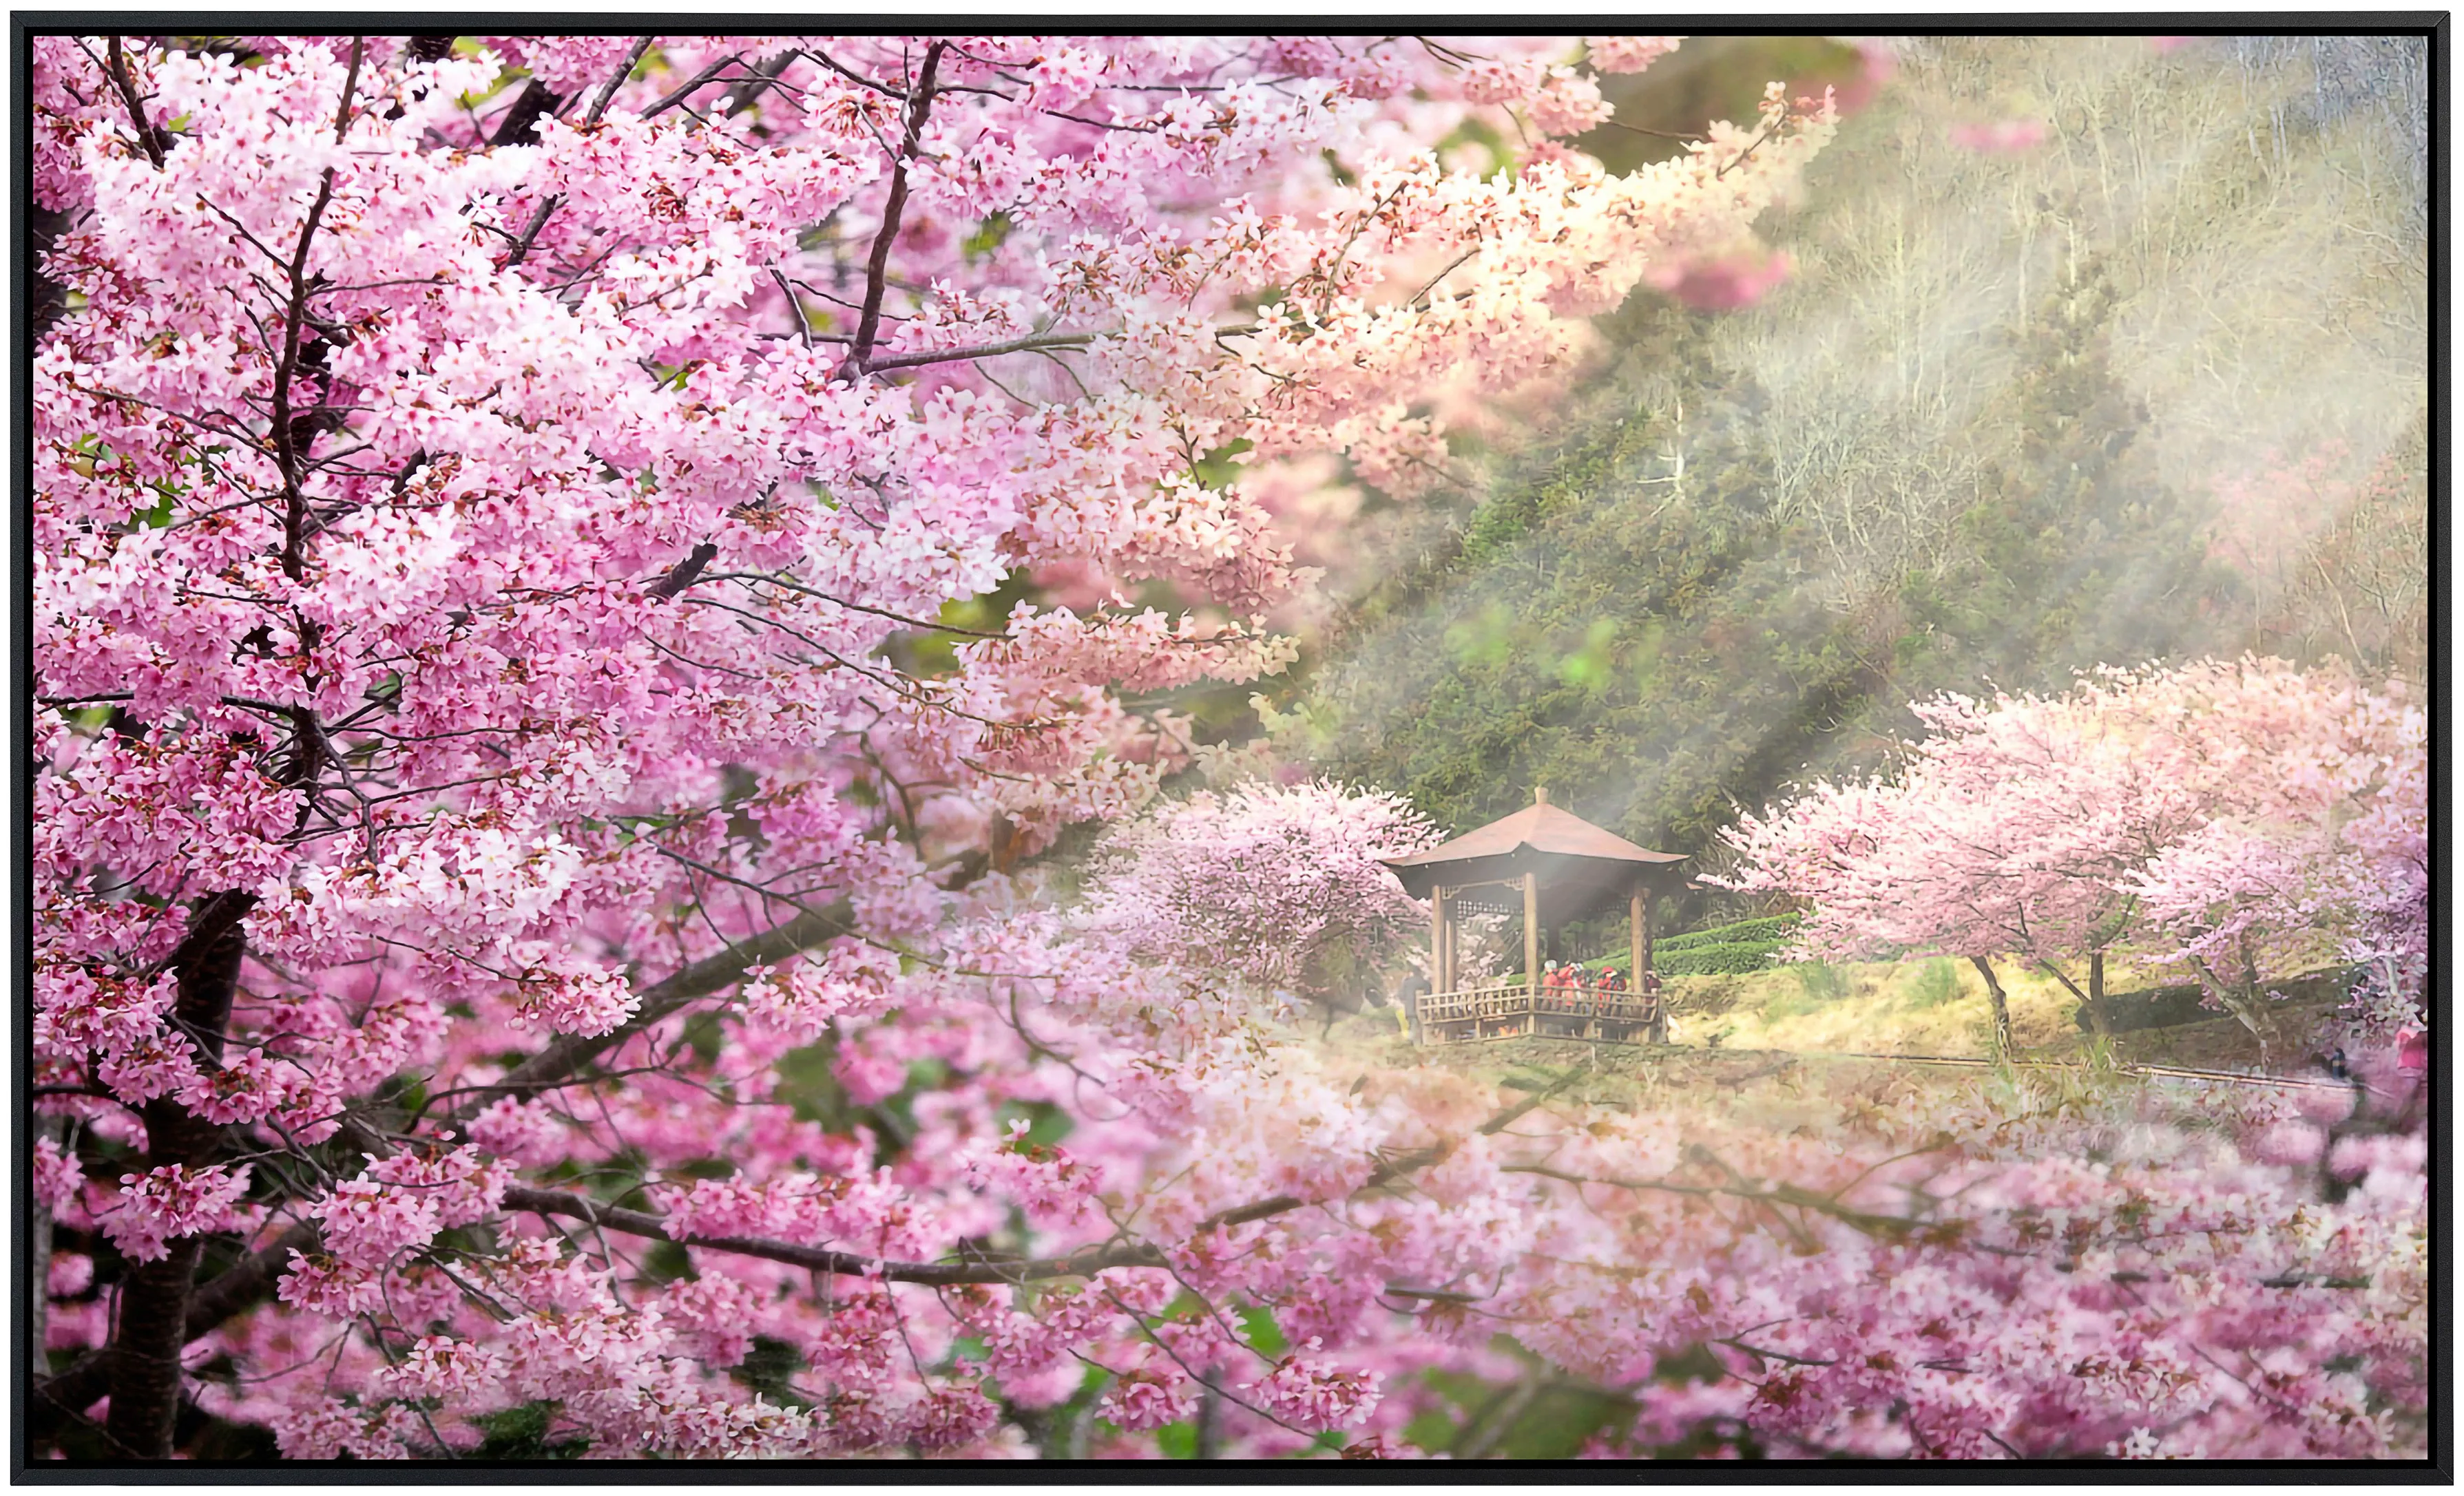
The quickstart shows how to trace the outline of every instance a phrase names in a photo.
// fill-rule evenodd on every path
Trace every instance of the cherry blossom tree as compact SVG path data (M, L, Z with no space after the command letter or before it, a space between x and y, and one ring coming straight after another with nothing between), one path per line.
M1221 973L1265 994L1286 989L1328 1007L1357 1006L1361 988L1404 941L1426 931L1427 906L1410 897L1376 858L1425 849L1440 839L1435 829L1397 796L1351 793L1319 781L1291 786L1249 783L1223 793L1204 789L1111 832L1099 851L1083 915L1090 926L1145 960L1177 964L1195 974Z
M1405 915L1373 866L1424 833L1392 803L1309 786L1193 796L1116 833L1077 908L1044 882L1067 827L1133 816L1198 748L1160 694L1273 672L1292 657L1269 622L1306 582L1244 472L1326 461L1404 501L1450 474L1446 422L1467 389L1546 388L1586 354L1585 322L1659 267L1728 252L1829 135L1829 106L1785 96L1635 175L1612 176L1562 143L1605 117L1594 74L1651 64L1669 39L824 37L53 37L34 39L35 206L55 218L34 361L33 1203L48 1248L35 1435L96 1459L179 1453L184 1406L300 1457L1137 1454L1179 1427L1202 1454L1405 1454L1439 1371L1508 1377L1498 1331L1617 1399L1597 1452L2406 1454L2424 1439L2426 1287L2419 1110L2388 1076L2365 1115L2274 1107L2191 1130L2151 1096L2081 1125L1971 1096L1866 1097L1822 1139L1701 1112L1612 1110L1559 1088L1511 1100L1444 1069L1376 1071L1295 1039L1248 993ZM1224 904L1162 901L1212 849L1256 871ZM1065 606L1017 585L1043 573L1102 579ZM2082 1165L2077 1126L2127 1149Z
M2219 1002L2242 1012L2258 1000L2266 978L2332 954L2363 969L2371 994L2374 1027L2422 1027L2429 960L2427 717L2400 678L2366 690L2338 666L2301 673L2276 662L2245 662L2237 669L2212 668L2134 682L2150 711L2172 717L2202 747L2213 813L2198 829L2147 859L2129 883L2151 926L2173 945L2167 958L2189 966Z
M1952 695L1914 708L1929 730L1891 778L1817 786L1766 816L1745 816L1729 838L1745 861L1727 886L1813 900L1799 943L1808 954L1851 956L1901 950L1936 951L1971 959L1990 987L1999 1043L2009 1044L2008 1013L1991 958L2009 955L2052 973L2075 993L2100 1026L2103 953L2123 943L2193 971L2216 1001L2253 1024L2264 979L2337 953L2365 965L2384 958L2396 985L2417 994L2427 962L2425 718L2399 679L2368 690L2339 665L2303 672L2281 661L2248 658L2168 670L2101 671L2062 697L2001 695L1990 704ZM2082 992L2063 963L2086 957L2091 986Z

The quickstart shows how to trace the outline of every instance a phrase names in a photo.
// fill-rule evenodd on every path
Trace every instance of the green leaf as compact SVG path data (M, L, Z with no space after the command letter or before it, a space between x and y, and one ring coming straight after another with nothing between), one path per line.
M996 212L980 222L962 243L962 252L970 261L986 258L1004 242L1015 228L1015 223L1006 212Z
M174 506L174 494L162 493L158 501L151 508L133 512L131 518L133 524L142 528L165 528L170 524Z
M1221 489L1237 479L1242 468L1232 460L1253 450L1254 443L1243 438L1207 451L1192 468L1193 476L1202 485L1211 489Z
M547 1436L559 1405L553 1400L534 1400L495 1414L473 1417L471 1421L480 1429L484 1439L473 1457L483 1460L515 1461L547 1459L571 1461L588 1450L587 1440L574 1440L551 1442Z
M1194 1460L1197 1456L1197 1433L1194 1423L1183 1420L1163 1425L1155 1431L1157 1447L1165 1458L1176 1460Z
M1236 1312L1250 1343L1256 1350L1268 1356L1280 1356L1286 1353L1288 1343L1276 1322L1271 1308L1261 1305L1241 1307Z

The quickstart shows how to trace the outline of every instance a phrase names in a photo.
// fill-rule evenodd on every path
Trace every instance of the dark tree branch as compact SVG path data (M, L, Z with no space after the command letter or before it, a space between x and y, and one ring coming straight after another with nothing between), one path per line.
M315 1228L302 1224L292 1227L274 1242L192 1292L184 1320L184 1340L194 1341L270 1295L293 1250L307 1251L318 1243ZM111 1353L99 1350L87 1355L57 1375L33 1384L30 1410L30 1438L39 1441L55 1437L63 1426L110 1391Z
M955 1263L902 1262L765 1239L672 1237L658 1215L605 1204L564 1192L517 1187L506 1190L504 1204L511 1209L569 1218L622 1234L780 1262L828 1273L934 1286L1014 1284L1066 1277L1089 1277L1111 1267L1169 1265L1168 1253L1148 1242L1121 1239L1057 1258L992 1259ZM1295 1210L1309 1202L1291 1195L1279 1195L1210 1215L1191 1229L1192 1238ZM1456 1145L1441 1142L1382 1159L1360 1188L1374 1190L1444 1158ZM1496 1115L1477 1131L1493 1135L1528 1113L1572 1079L1571 1075ZM1419 1297L1433 1297L1425 1290L1403 1289Z
M558 103L556 96L533 79L491 138L492 146L519 143L541 118L553 113ZM546 223L562 204L562 195L551 195L540 202L508 256L504 269L513 270L526 259ZM600 95L584 119L584 127L597 126L618 91L653 42L655 36L643 36ZM539 95L534 106L524 118L525 104L533 104L533 90Z
M331 165L321 173L319 193L301 228L288 270L289 291L285 313L283 342L272 397L272 446L283 481L286 506L281 563L285 575L296 583L304 579L304 527L308 515L303 487L301 432L293 418L292 389L300 364L300 334L310 290L306 267L314 236L332 197L335 173Z
M534 247L538 236L550 217L561 205L563 198L560 195L551 195L541 202L517 241L504 266L508 271L522 264Z
M948 44L937 40L927 48L908 107L905 136L895 160L882 222L869 254L865 296L849 361L856 372L866 371L877 337L883 298L887 288L889 255L901 223L908 188L907 166L919 148L921 131L929 119L939 60Z
M752 108L763 94L774 88L787 87L794 91L792 85L783 84L782 77L787 67L803 55L791 49L756 65L746 87L737 94L727 113L732 116L740 115Z
M107 37L108 72L129 113L140 143L154 166L159 170L165 166L168 134L149 123L143 104L128 70L121 38L116 34Z
M639 118L648 120L681 104L695 91L712 81L730 65L741 64L741 54L731 54L710 64L690 79L674 88L642 111Z
M705 541L698 544L656 583L645 590L645 597L660 599L672 598L693 584L711 561L716 557L718 549L715 543Z
M944 363L967 361L995 357L1012 353L1083 347L1093 341L1095 334L1044 334L1027 336L1001 342L941 350L925 350L864 359L864 367L869 373Z
M559 102L558 97L537 78L531 78L500 120L487 141L492 147L525 143L539 121L553 113Z
M354 35L342 93L336 120L336 140L339 144L346 136L358 79L363 57L364 38Z
M638 66L655 41L655 35L640 36L627 58L607 83L585 115L584 128L593 127L600 123L617 93Z
M564 1035L495 1082L473 1092L452 1115L461 1124L503 1097L527 1100L536 1090L566 1081L600 1054L634 1037L691 1001L722 990L741 979L747 966L776 962L853 929L851 908L843 900L820 910L807 912L783 924L680 970L644 991L635 1017L613 1031L598 1036Z
M820 600L840 607L887 619L911 628L986 640L1006 640L1014 637L1007 632L973 629L917 618L867 605L851 602L792 581L761 573L732 573L714 574L711 580L766 584Z

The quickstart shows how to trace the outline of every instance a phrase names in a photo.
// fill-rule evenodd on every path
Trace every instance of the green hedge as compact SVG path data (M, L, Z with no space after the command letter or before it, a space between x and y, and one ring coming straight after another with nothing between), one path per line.
M1747 920L1694 931L1655 941L1655 950L1673 952L1714 946L1755 944L1776 946L1793 937L1801 916L1793 913Z
M1749 975L1777 968L1776 953L1793 936L1800 916L1792 913L1706 928L1654 941L1653 968L1662 976ZM1621 947L1588 964L1625 972L1629 964L1627 952Z
M1663 976L1746 975L1774 970L1773 954L1778 947L1773 942L1728 942L1696 946L1664 954L1655 950L1654 968Z

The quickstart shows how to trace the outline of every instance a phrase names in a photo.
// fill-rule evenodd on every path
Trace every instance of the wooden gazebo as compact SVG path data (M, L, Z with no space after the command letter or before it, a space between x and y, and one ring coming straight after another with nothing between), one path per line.
M1665 1017L1651 978L1651 903L1654 892L1671 888L1683 856L1643 848L1550 803L1547 789L1536 789L1533 805L1416 855L1383 860L1415 897L1428 897L1432 906L1431 991L1418 1000L1417 1027L1424 1042L1443 1043L1523 1034L1545 1034L1632 1042L1639 1035L1664 1042ZM1544 988L1542 978L1544 939L1553 949L1556 932L1569 922L1592 917L1622 902L1629 911L1631 990ZM1524 938L1524 975L1465 987L1457 973L1457 919L1474 909L1520 915Z

